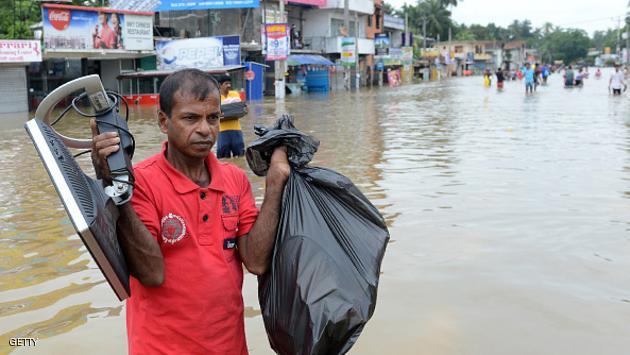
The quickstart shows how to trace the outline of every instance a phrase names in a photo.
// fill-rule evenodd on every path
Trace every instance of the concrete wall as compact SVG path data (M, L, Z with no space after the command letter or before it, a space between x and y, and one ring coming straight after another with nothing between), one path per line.
M363 14L370 15L374 13L374 4L373 0L349 0L349 10L355 12L355 11ZM326 6L322 8L344 9L344 0L327 0Z
M327 37L331 36L330 30L331 26L330 25L331 11L323 11L309 11L304 14L304 30L303 37Z

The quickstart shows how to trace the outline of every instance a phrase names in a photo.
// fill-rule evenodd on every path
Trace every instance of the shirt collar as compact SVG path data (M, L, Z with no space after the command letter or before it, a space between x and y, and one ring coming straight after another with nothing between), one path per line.
M174 188L178 193L183 194L198 190L198 189L202 188L174 167L171 164L166 158L167 142L165 141L162 145L162 150L158 162L160 167L170 181ZM210 152L206 158L205 161L211 180L208 188L219 191L224 191L223 177L221 173L222 167L214 153Z

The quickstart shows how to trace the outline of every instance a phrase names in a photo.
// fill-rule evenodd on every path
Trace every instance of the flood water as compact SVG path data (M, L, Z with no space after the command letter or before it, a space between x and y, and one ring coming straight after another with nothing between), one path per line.
M384 259L376 311L351 354L625 354L630 350L630 133L630 96L612 97L607 94L608 70L601 81L591 77L581 89L562 89L560 75L551 76L549 86L539 88L535 95L525 96L523 82L508 82L503 92L483 87L481 77L463 78L414 85L288 98L282 105L270 100L251 106L249 116L242 120L247 141L253 140L252 128L255 123L270 124L280 113L293 113L298 127L322 140L313 164L332 168L350 177L383 213L393 236ZM78 239L24 129L5 128L0 131L0 352L55 354L81 353L117 354L126 352L124 310ZM157 152L164 137L158 132L154 108L134 109L129 124L137 140L136 162ZM252 354L270 354L256 295L256 278L246 275L244 290L248 344ZM77 118L60 122L59 130L69 135L88 135L87 124ZM38 337L36 348L10 348L8 337ZM262 179L254 176L243 159L232 160L249 174L259 203L262 196ZM81 165L89 167L89 158L81 157Z

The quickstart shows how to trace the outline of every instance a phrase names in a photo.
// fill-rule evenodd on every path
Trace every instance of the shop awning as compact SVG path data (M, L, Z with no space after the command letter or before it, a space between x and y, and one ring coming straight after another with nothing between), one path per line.
M288 58L287 63L289 66L308 65L315 65L332 66L336 65L333 62L320 55L290 55Z
M147 77L156 77L167 76L175 71L173 70L149 70L145 71L134 71L130 72L122 73L116 78L120 79L138 78ZM240 65L232 65L230 66L219 67L208 69L204 69L205 72L212 74L223 74L232 71L245 68L244 66Z

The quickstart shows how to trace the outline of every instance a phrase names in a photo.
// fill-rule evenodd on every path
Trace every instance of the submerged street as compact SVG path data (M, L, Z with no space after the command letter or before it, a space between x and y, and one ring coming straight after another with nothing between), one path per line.
M507 81L503 91L483 87L482 77L459 78L397 87L287 97L283 104L270 99L250 105L249 115L241 120L247 144L254 139L253 124L271 124L279 114L292 113L297 127L322 141L312 165L334 169L349 177L381 211L390 227L391 240L384 258L376 311L351 352L355 354L625 354L630 346L630 214L630 94L614 97L607 93L609 68L600 81L591 76L583 88L563 89L561 74L551 75L549 85L526 97L523 81ZM77 236L24 128L2 127L0 141L0 353L65 354L70 343L75 353L117 354L126 352L125 312ZM135 163L158 152L165 137L158 130L155 107L132 109L129 124L137 143ZM247 341L251 354L271 354L257 300L256 277L246 274L244 290ZM89 124L75 117L55 126L63 134L87 137ZM264 180L252 174L244 158L230 160L248 173L258 202L262 201ZM35 348L10 348L9 337L38 337ZM92 170L88 154L78 159L85 168Z

